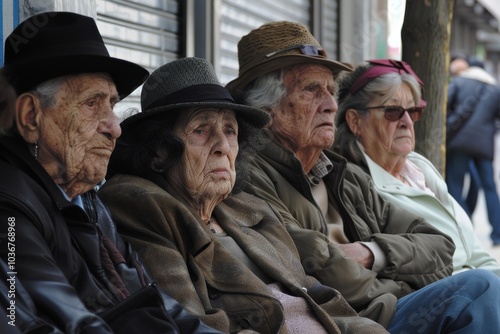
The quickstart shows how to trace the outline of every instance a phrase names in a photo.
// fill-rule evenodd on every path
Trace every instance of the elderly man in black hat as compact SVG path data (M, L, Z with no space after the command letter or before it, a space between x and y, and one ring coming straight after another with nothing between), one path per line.
M121 130L113 109L116 103L143 83L149 72L140 66L123 60L110 57L93 19L75 13L59 12L35 15L22 23L9 35L5 43L5 72L17 95L14 123L0 139L0 252L10 271L12 296L9 305L9 314L15 315L10 326L16 326L23 332L31 331L36 324L23 318L20 309L15 309L16 282L21 281L26 291L32 298L41 317L63 332L74 333L142 333L215 332L184 311L176 301L160 293L150 281L137 256L118 234L107 210L96 196L94 187L104 180L110 156Z
M251 175L245 190L268 201L278 208L299 251L304 269L324 284L338 289L359 314L370 318L387 327L390 333L438 333L474 327L484 319L478 309L488 313L489 302L498 303L490 286L498 286L498 279L488 273L472 272L446 278L452 271L452 258L454 246L451 240L421 218L392 206L378 195L369 176L360 169L329 150L333 143L335 134L334 119L338 107L334 97L336 88L334 79L340 71L352 71L351 65L328 59L324 50L303 24L289 22L272 22L263 25L242 38L238 44L239 77L227 84L227 88L246 104L266 110L272 117L269 127L260 131L260 141L263 145L250 170ZM490 301L482 299L482 293L491 297ZM459 316L462 311L472 316Z

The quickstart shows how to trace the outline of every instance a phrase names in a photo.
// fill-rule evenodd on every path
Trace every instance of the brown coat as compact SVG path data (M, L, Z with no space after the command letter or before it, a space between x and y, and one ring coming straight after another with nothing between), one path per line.
M282 307L265 284L220 244L205 225L201 223L193 211L153 182L133 176L116 175L104 185L99 195L109 207L116 222L120 233L138 250L147 268L162 289L175 298L191 312L201 317L207 324L225 332L235 332L248 328L264 333L285 333ZM367 319L359 317L336 290L322 285L316 279L305 275L296 249L277 213L265 202L245 193L229 197L215 208L214 213L219 223L261 270L284 287L290 294L305 298L315 315L330 333L386 333L383 328Z

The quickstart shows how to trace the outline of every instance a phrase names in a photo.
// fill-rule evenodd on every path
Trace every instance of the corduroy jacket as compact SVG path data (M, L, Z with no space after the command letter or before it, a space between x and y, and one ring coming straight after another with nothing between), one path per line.
M397 299L406 295L428 284L448 276L452 273L452 257L454 250L454 245L450 238L417 216L395 207L380 197L373 186L369 175L356 166L348 163L344 158L330 151L323 151L333 164L333 169L324 179L328 194L328 200L336 209L342 218L345 234L351 242L362 241L375 241L385 254L387 261L387 266L378 272L367 269L345 256L342 250L328 238L326 221L312 194L308 179L303 170L301 163L295 155L275 140L271 131L266 129L260 132L262 146L251 167L251 175L245 190L273 204L283 217L287 228L297 247L306 272L316 277L319 281L340 291L346 299L360 315L368 317L387 327L390 322L395 310Z
M177 195L168 193L166 184L161 185L139 177L119 174L108 180L100 190L99 195L108 206L117 224L119 231L139 252L147 268L160 287L179 301L187 310L203 319L207 324L224 332L236 332L250 328L260 333L286 333L282 306L264 282L251 272L240 260L230 253L204 223L200 221L194 210L179 200ZM366 318L359 317L336 290L320 284L315 278L306 275L301 265L295 246L274 209L262 200L245 193L230 196L216 206L213 213L227 234L232 237L258 268L292 295L304 298L315 315L329 333L373 333L386 332L382 327Z

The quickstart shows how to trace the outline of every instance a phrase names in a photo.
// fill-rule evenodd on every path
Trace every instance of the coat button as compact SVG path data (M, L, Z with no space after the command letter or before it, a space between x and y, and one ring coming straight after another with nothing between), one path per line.
M302 287L301 286L301 290L305 293L307 293L308 290L306 289L308 288Z
M208 295L210 300L215 300L220 298L222 294L220 291L213 289L209 289Z

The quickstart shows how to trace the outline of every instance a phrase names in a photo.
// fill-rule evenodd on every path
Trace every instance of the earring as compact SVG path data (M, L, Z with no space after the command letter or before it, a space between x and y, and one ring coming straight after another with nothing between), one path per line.
M34 144L34 156L35 160L37 160L38 154L38 141L36 140Z

